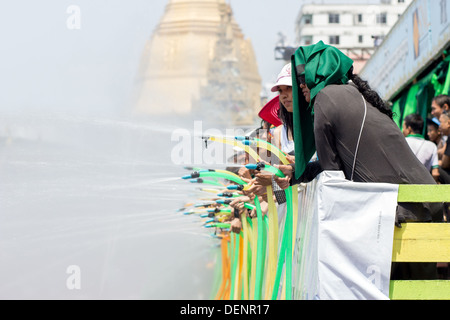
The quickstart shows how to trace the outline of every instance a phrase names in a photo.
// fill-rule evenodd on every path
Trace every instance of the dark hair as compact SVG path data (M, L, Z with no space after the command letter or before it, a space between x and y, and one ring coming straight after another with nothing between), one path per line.
M260 125L261 126L257 128L249 135L252 137L259 136L261 132L261 131L266 130L266 131L270 129L271 125L271 123L263 119L262 118ZM264 128L264 125L266 125L266 128Z
M281 102L280 100L280 107L278 113L278 115L280 119L283 123L286 129L287 136L289 137L289 133L291 133L293 138L294 138L294 134L293 127L294 125L293 114L292 112L288 112Z
M349 71L348 75L350 80L356 85L359 91L367 101L381 112L387 115L391 119L393 119L394 114L390 107L389 107L388 103L383 100L376 91L375 91L369 86L368 82L362 79L357 75L353 74L353 66Z
M421 115L420 115L416 113L415 113L407 115L404 119L405 125L407 127L411 127L412 131L417 134L421 134L423 130L424 125L424 121Z
M446 110L443 110L441 114L442 115L446 116L446 117L450 118L450 111Z
M427 128L433 127L434 128L436 129L434 130L438 130L439 128L439 124L435 122L431 119L427 119Z
M448 107L450 107L450 96L448 95L437 95L439 96L435 96L432 100L433 101L442 108L443 108L444 104L447 104Z

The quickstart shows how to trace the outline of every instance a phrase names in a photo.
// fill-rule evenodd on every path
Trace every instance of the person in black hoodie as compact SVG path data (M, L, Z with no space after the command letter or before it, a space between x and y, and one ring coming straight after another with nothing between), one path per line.
M290 166L278 166L288 178L276 180L284 189L288 183L310 182L316 175L325 170L334 170L343 171L346 179L356 182L380 182L398 184L436 184L435 180L411 150L402 132L393 120L393 112L375 91L371 89L368 83L353 73L353 61L336 48L320 42L314 45L299 48L293 57L293 61L294 123L295 164ZM395 223L399 228L403 222L421 222L442 221L442 205L429 203L398 203ZM395 263L392 269L392 279L433 279L437 277L435 264L413 264ZM318 160L314 162L309 161L316 151Z

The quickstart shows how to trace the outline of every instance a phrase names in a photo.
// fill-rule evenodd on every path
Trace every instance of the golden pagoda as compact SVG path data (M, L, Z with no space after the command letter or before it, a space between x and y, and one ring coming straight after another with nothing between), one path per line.
M250 40L245 39L240 28L233 17L231 7L223 0L169 0L164 14L152 37L146 44L139 71L138 82L139 87L136 105L136 112L157 115L172 114L183 115L195 113L201 115L203 108L211 109L216 108L216 112L225 107L238 114L233 117L234 124L252 124L261 105L260 97L261 89L261 81L254 52Z

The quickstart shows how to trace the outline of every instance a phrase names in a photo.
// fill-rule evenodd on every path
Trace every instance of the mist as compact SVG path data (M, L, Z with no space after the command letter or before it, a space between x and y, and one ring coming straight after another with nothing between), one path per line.
M0 299L209 299L212 289L217 243L202 226L198 217L183 215L178 209L197 196L195 187L181 180L187 170L171 161L171 133L178 128L188 126L185 118L138 116L132 113L133 93L141 53L156 21L146 20L149 10L163 10L165 3L151 4L147 1L76 1L82 12L79 27L70 29L68 21L73 12L66 12L72 1L38 1L3 2L0 6L0 35L3 42L0 62Z

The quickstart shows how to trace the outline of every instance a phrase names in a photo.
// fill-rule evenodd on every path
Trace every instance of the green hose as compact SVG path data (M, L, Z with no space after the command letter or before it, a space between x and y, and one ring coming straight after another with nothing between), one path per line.
M207 184L215 186L219 186L223 187L224 185L221 183L217 181L213 180L206 179L202 179L198 178L199 179L191 179L191 183L200 183Z
M229 229L231 225L230 223L212 223L210 224L205 226L205 227L210 228L216 228Z
M256 206L250 204L246 202L245 204L244 202L244 207L248 209L252 210L256 208Z
M291 301L292 297L292 241L293 233L292 235L293 221L292 194L292 188L290 185L285 191L286 197L287 209L284 232L282 242L282 246L280 252L278 263L275 283L272 295L272 299L277 299L278 288L281 276L282 267L284 261L286 265L286 299ZM263 170L273 173L279 177L284 178L285 176L280 170L272 166L265 164L260 163L256 165L256 169ZM248 168L253 168L253 165L247 165Z
M289 187L286 192L287 210L285 226L285 232L287 232L286 239L287 237L286 260L286 300L292 300L292 256L293 250L292 245L293 245L292 241L293 233L292 235L293 227L293 219L292 196L292 187Z
M255 275L256 279L255 284L255 300L260 300L262 293L263 271L264 262L263 247L264 236L262 211L258 197L255 197L255 200L254 200L257 213L257 219L258 225L258 229L257 248L256 257L257 255L256 271ZM203 170L198 172L194 172L190 175L184 176L183 179L194 179L200 177L217 177L229 180L241 185L247 185L247 183L231 172L221 171L220 172L211 170ZM210 225L207 227L230 228L230 223L215 223Z
M244 181L237 176L231 173L220 172L214 171L208 171L204 170L206 171L193 172L191 175L187 175L181 178L186 179L193 179L201 177L216 177L226 179L234 182L238 184L246 184L245 181Z

